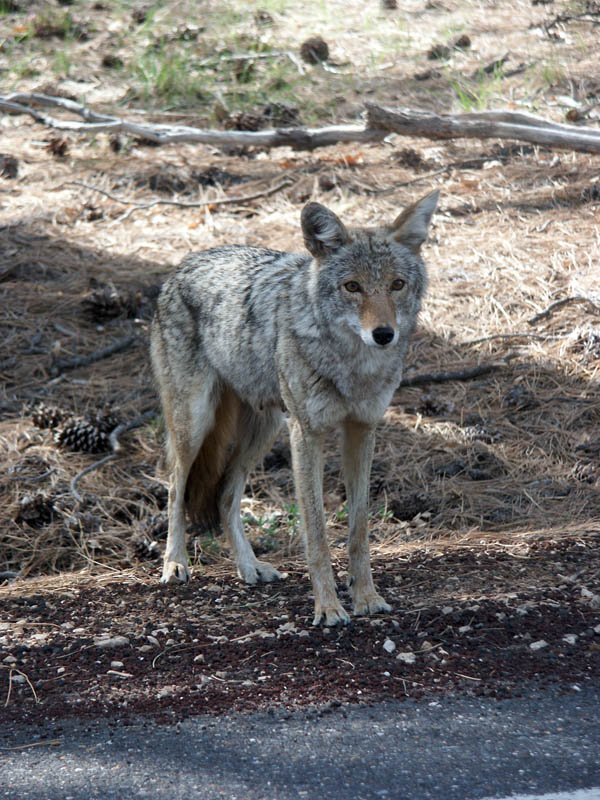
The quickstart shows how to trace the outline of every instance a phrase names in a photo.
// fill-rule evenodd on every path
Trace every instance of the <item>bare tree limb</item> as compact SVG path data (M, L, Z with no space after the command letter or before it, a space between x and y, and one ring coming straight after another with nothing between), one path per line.
M79 503L83 502L83 497L77 490L77 484L81 478L105 464L116 459L117 457L116 453L112 453L88 466L75 475L70 482L69 488L71 493Z
M185 126L175 126L163 124L143 124L131 122L116 117L99 114L76 102L67 99L37 94L14 93L9 95L0 95L0 110L28 114L37 121L55 129L82 133L115 132L128 133L161 144L185 142L192 142L224 146L236 145L273 147L278 146L289 146L299 150L308 150L345 141L380 141L388 134L362 125L343 125L318 128L283 128L259 131L232 131L206 130ZM83 118L84 122L58 119L38 112L31 104L62 109Z
M105 456L77 473L70 482L69 488L71 493L79 503L83 502L83 497L77 489L77 485L81 478L93 471L108 463L117 459L123 448L118 438L122 433L140 426L157 414L156 409L150 409L134 419L119 425L110 433L109 440L113 452Z
M127 212L117 219L124 220L136 210L149 208L158 205L168 205L186 208L204 208L227 204L243 203L274 194L289 185L293 182L290 176L286 176L275 185L249 195L227 197L188 202L168 199L157 199L146 202L140 202L118 197L113 194L93 185L78 181L68 181L62 184L58 188L71 185L78 186L97 192L118 203L133 206Z
M128 431L141 426L147 421L157 415L157 409L150 409L134 419L119 425L110 433L109 440L114 454L118 454L122 452L122 446L118 439L120 435Z
M575 303L584 303L590 306L591 309L594 314L600 314L600 307L594 303L591 299L583 296L571 296L557 301L551 304L544 310L527 321L529 325L534 325L539 321L548 317L555 311L568 304Z
M118 117L100 114L73 100L32 93L14 93L0 96L0 109L12 113L28 114L40 123L56 129L83 133L122 132L147 139L158 144L192 142L224 146L234 145L271 147L290 146L298 150L308 150L341 142L380 142L390 133L440 140L459 138L495 138L520 140L556 148L595 153L600 153L600 129L565 125L531 115L504 111L495 111L453 115L439 115L428 111L405 109L392 110L372 103L366 103L366 125L341 125L318 128L280 128L258 131L233 131L207 130L186 126L132 122ZM67 119L60 119L38 112L37 106L57 108L83 118L83 122Z
M407 109L392 110L367 102L367 124L369 128L437 140L443 140L459 138L490 138L515 139L552 147L600 154L600 130L559 124L530 115L501 111L482 112L470 114L448 115L440 115L427 111L418 111Z
M82 367L111 356L116 353L126 349L138 341L138 336L132 335L116 342L100 350L84 356L74 357L70 359L56 359L52 365L52 374L57 375L62 372Z
M411 387L431 383L438 383L454 381L470 380L494 372L507 366L508 362L518 355L514 353L506 356L502 361L478 365L469 369L431 373L423 373L402 379L398 388Z

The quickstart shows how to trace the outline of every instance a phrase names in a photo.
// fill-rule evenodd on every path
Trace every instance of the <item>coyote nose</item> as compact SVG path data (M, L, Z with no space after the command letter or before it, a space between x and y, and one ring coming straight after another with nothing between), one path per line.
M377 345L384 346L388 344L393 340L394 336L394 332L392 328L388 326L383 327L378 327L372 331L372 336L374 340Z

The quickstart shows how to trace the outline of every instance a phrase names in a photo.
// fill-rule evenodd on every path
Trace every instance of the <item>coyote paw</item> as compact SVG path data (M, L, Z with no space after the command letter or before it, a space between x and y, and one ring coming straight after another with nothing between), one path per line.
M353 614L354 616L375 614L379 612L388 612L392 610L391 605L386 602L380 594L376 593L372 593L364 596L355 597L353 605Z
M179 583L186 583L190 580L191 572L187 564L175 561L166 561L164 564L163 571L161 579L161 583L168 583L172 584Z
M270 563L257 560L248 564L238 565L238 575L244 582L250 585L254 585L260 582L268 583L277 580L281 578L281 574Z
M350 622L350 617L337 600L335 604L324 606L315 603L315 614L312 625L314 626L319 625L322 621L326 627L335 626L340 624L345 625Z

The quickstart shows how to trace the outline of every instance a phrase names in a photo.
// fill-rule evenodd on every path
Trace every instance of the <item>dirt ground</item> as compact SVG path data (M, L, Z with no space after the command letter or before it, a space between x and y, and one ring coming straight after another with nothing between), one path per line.
M599 156L494 140L437 142L391 135L383 144L348 144L308 151L180 145L154 147L136 138L54 132L22 115L3 114L0 125L0 718L40 720L99 713L174 715L260 708L333 707L337 704L456 690L504 696L521 692L528 678L556 684L569 692L598 677L600 641L600 429ZM190 528L188 544L195 575L187 587L158 585L166 528L167 478L162 460L162 433L147 352L148 328L160 282L188 251L232 242L298 251L300 210L309 199L324 202L350 224L367 225L393 219L404 205L436 187L443 193L425 252L431 282L404 376L421 382L400 387L379 429L371 485L372 550L376 580L394 611L338 629L313 629L286 432L250 477L242 510L255 550L289 574L279 583L251 589L236 580L222 539ZM399 3L395 10L372 3L323 3L312 15L282 0L259 9L210 3L181 17L183 4L123 5L0 3L7 34L0 42L0 70L5 90L67 96L129 119L213 127L269 127L285 118L314 125L357 121L365 100L442 112L505 108L598 127L600 83L596 43L600 10L598 3ZM346 508L335 436L327 444L325 491L327 522L344 603ZM320 64L301 63L300 44L316 32L329 42L330 60ZM121 423L132 427L119 433L120 452L114 453L108 436ZM262 54L232 71L230 58L238 54ZM181 51L190 61L186 71L177 60Z

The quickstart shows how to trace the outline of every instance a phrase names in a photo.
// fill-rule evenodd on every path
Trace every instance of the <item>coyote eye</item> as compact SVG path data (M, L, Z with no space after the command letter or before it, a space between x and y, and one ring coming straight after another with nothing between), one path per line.
M399 291L403 289L405 285L405 281L401 279L396 279L392 282L391 289L394 291Z
M361 287L357 281L352 280L345 283L344 287L348 292L352 293L356 293L361 291Z

